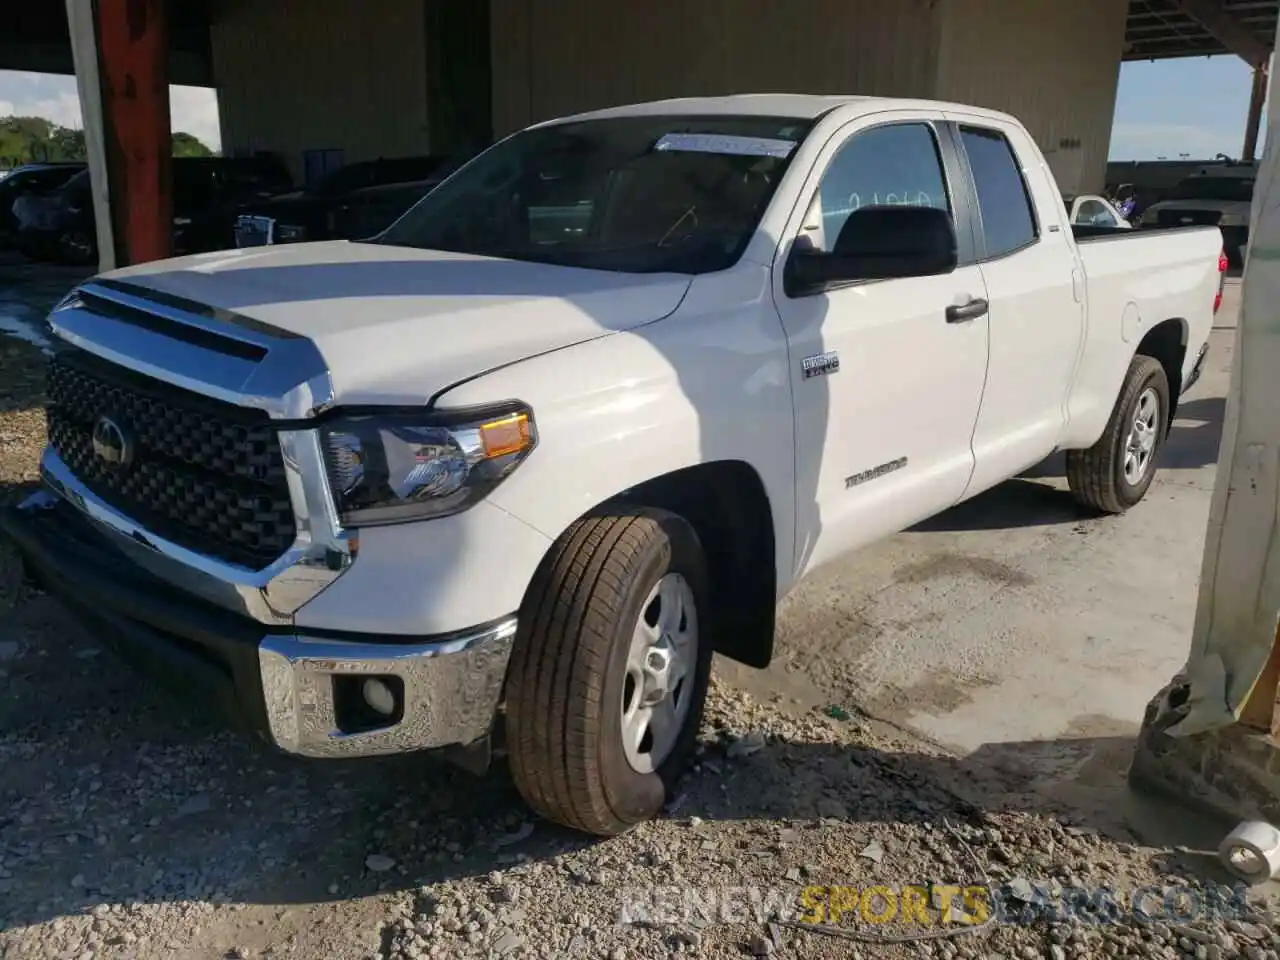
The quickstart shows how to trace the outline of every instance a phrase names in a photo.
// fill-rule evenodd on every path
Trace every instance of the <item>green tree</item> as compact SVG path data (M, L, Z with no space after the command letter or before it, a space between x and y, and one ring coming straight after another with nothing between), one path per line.
M87 154L83 130L61 127L43 117L0 117L0 168L6 168L29 162L79 160L86 160ZM172 155L179 157L200 157L213 155L213 151L192 134L179 131L172 134Z
M173 133L172 138L173 150L171 154L175 157L205 157L213 155L213 151L195 136L185 132L179 131Z

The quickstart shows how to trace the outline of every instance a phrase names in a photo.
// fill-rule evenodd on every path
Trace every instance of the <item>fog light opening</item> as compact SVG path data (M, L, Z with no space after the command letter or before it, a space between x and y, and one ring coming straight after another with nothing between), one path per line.
M390 727L402 721L404 713L405 688L402 678L394 675L361 676L334 675L333 680L333 701L335 722L339 732L346 734L362 733Z
M370 678L365 680L362 686L362 694L365 704L378 714L388 718L394 715L397 705L397 701L395 695L389 686L382 680L374 678Z

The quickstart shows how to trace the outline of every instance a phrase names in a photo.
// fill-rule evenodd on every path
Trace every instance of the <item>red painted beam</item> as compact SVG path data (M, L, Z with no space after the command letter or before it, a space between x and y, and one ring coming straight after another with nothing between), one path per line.
M172 247L172 191L170 111L167 69L168 37L164 0L93 0L111 213L117 265L134 264L169 257Z

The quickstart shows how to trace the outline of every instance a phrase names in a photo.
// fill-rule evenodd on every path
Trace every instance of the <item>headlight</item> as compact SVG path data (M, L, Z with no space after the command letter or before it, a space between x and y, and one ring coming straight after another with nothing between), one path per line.
M519 403L510 403L477 412L436 413L427 411L346 415L328 422L320 429L334 499L343 524L350 527L379 525L437 517L464 511L485 496L527 457L537 442L531 410Z
M307 230L305 226L299 225L277 225L275 229L275 240L280 243L299 242L304 242L307 238Z

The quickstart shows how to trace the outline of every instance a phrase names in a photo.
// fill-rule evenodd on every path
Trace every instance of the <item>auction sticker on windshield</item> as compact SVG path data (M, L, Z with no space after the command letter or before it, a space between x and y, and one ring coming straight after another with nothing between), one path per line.
M679 133L670 133L661 137L654 145L654 151L676 151L764 157L787 158L796 146L795 141L781 139L730 135Z

